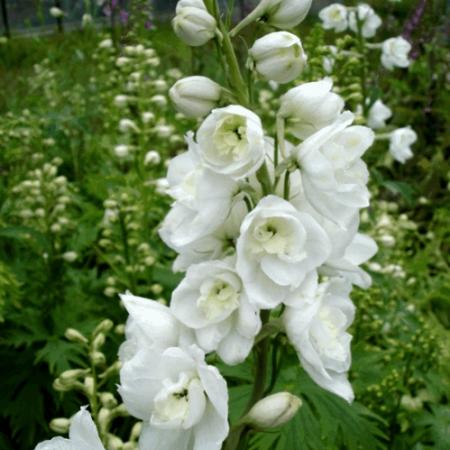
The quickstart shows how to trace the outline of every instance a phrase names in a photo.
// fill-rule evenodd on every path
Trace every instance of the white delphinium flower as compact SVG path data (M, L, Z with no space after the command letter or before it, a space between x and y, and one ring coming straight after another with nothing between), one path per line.
M266 0L266 8L264 16L267 23L278 28L287 29L295 27L303 21L309 12L313 0Z
M51 16L54 18L61 18L65 15L64 11L63 11L59 8L55 6L53 7L51 7L49 11Z
M69 433L69 439L58 437L52 439L41 443L36 446L35 450L105 450L105 449L99 437L98 432L89 412L85 408L81 408L81 410L72 418Z
M140 450L219 450L228 433L228 393L226 383L216 367L207 365L204 360L204 353L195 345L184 348L172 347L163 351L147 348L139 350L133 359L124 364L120 372L120 381L119 392L128 411L135 417L144 421L139 444Z
M331 249L331 245L325 232L309 214L297 211L290 203L278 197L272 195L263 198L244 220L241 227L241 234L237 241L237 271L240 275L251 303L263 309L274 308L283 302L289 291L299 286L307 274L321 265L329 256Z
M222 87L218 84L205 76L191 76L177 81L169 91L169 95L176 108L185 115L189 117L202 117L210 113L213 108L216 107L222 94Z
M393 131L390 135L390 144L389 151L393 158L401 163L405 163L409 159L413 157L413 153L411 147L417 140L417 135L415 131L410 127L405 127Z
M354 396L352 388L347 378L347 373L351 364L351 353L350 344L352 336L346 332L354 318L355 308L349 297L351 290L351 284L341 279L332 279L327 283L318 284L316 275L312 274L298 290L291 293L286 300L287 306L283 316L287 336L295 348L304 369L317 384L323 388L340 396L349 402L353 400Z
M384 128L386 125L386 120L392 117L392 112L390 108L386 105L379 99L373 103L368 113L367 123L370 128L374 129Z
M127 57L121 56L117 58L116 62L116 66L119 67L124 67L130 64L131 63L131 59Z
M325 263L319 270L321 274L332 276L342 276L353 284L365 289L371 286L371 276L358 266L365 263L375 255L378 250L376 242L370 237L361 233L357 233L351 242L347 247L342 257L338 258L328 259Z
M82 27L90 26L93 22L93 18L91 14L85 13L82 17Z
M410 43L401 36L388 39L382 43L382 48L381 61L384 67L391 70L396 67L405 68L409 67L411 62L408 56L410 52L412 47Z
M174 316L169 308L153 300L135 296L128 293L120 296L123 304L129 314L125 329L126 339L121 345L119 351L119 358L122 363L129 361L138 353L140 349L157 348L164 350L170 347L177 346L181 343L190 343L189 333Z
M295 136L301 139L305 139L322 128L334 122L341 113L344 106L344 100L338 95L331 91L333 84L330 79L325 79L315 82L306 83L291 89L281 97L281 102L279 115L285 119L290 130Z
M369 205L370 194L367 187L369 173L366 165L361 157L374 141L374 133L370 128L359 126L349 126L353 121L353 114L346 111L332 124L320 130L308 138L296 149L298 162L301 168L303 185L306 197L309 202L316 210L335 223L342 225L355 214L355 210Z
M337 32L342 32L346 30L348 26L348 12L346 7L338 3L334 3L322 9L319 13L319 18L322 20L324 29L331 29Z
M291 81L298 77L303 70L307 62L307 58L299 38L290 32L280 31L268 34L256 40L249 51L249 56L256 70L263 78L280 83L286 83Z
M349 14L349 26L352 31L358 32L358 19L361 23L361 32L363 37L368 38L375 36L377 29L382 25L382 20L368 4L360 4L356 7L356 11L351 11Z
M172 160L169 165L168 175L169 193L176 200L163 222L160 232L160 236L167 245L175 250L207 236L222 224L228 215L232 206L233 198L238 188L236 183L228 177L216 173L202 166L195 152L192 148L196 146L190 134L188 140L190 150Z
M187 2L183 1L179 1L176 10L176 14L172 22L173 29L179 38L187 44L191 46L200 46L205 44L215 36L217 29L216 19L208 12L203 2L204 1Z
M196 134L197 145L192 145L192 150L199 155L206 167L219 174L230 176L234 179L240 179L248 176L255 172L263 163L265 154L264 133L260 118L250 110L238 105L230 105L230 106L213 110L209 116L203 121Z
M144 158L144 163L146 166L149 165L151 166L160 164L161 160L161 157L159 153L155 150L151 150L147 152Z
M254 342L254 338L260 329L261 323L258 310L249 303L243 284L234 267L234 261L231 257L225 260L218 260L192 265L188 269L185 277L173 293L170 307L175 317L186 326L194 330L198 344L207 353L216 351L225 363L232 365L242 362L249 354Z
M108 38L109 39L105 39L99 42L99 48L105 49L114 47L113 46L113 42L112 40Z
M126 158L129 154L130 153L130 149L128 145L122 144L120 144L114 147L114 152L117 157L123 159L121 158Z

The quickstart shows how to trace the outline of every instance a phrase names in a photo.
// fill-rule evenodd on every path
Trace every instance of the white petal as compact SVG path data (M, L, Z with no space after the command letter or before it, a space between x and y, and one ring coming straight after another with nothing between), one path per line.
M227 419L220 415L214 407L210 404L208 404L203 420L195 427L194 432L195 439L194 443L193 450L221 450L223 441L227 438L229 428ZM166 450L165 446L163 450ZM146 450L145 448L140 450Z
M191 430L187 430L181 429L177 430L172 429L168 430L164 429L160 429L148 424L144 424L141 433L139 441L139 450L186 450L188 449L193 436Z
M229 334L223 339L217 351L217 352L220 357L226 364L230 365L234 365L238 364L242 362L246 359L250 352L253 346L254 338L250 339L246 338L241 335L235 330L231 330Z
M73 446L69 440L61 437L55 437L55 438L43 442L38 444L35 449L36 450L82 450L84 449L79 449Z
M100 440L97 429L89 413L86 409L82 408L73 418L70 426L69 437L75 448L82 450L104 450L103 444Z

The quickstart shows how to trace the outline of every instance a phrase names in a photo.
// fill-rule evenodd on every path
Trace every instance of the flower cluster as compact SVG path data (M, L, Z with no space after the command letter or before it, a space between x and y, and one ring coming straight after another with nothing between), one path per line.
M319 14L324 29L333 30L338 33L348 30L356 34L358 45L356 53L345 51L344 53L355 55L365 60L369 51L376 49L381 49L381 63L386 69L391 70L395 68L408 68L411 63L409 56L412 46L406 39L400 36L389 38L381 43L372 43L367 40L374 37L378 29L382 24L382 20L370 6L364 3L359 4L355 7L347 7L341 4L336 3L328 6L321 10ZM376 138L389 140L389 153L397 162L404 163L413 156L411 146L417 141L417 134L409 127L403 127L380 134ZM390 108L379 98L369 98L364 94L362 109L368 126L374 130L378 131L387 127L386 122L393 114ZM335 46L330 46L330 54L323 59L324 68L327 73L332 73L338 50ZM366 84L365 61L361 65L361 83ZM363 95L367 90L367 86L362 86Z
M351 402L354 396L347 375L351 363L349 327L354 318L355 308L350 298L351 286L369 287L371 279L359 266L373 256L378 247L371 238L358 232L360 210L369 206L368 171L362 157L375 140L371 128L353 125L354 114L345 110L345 101L332 91L332 83L328 80L302 84L289 90L281 99L274 127L265 126L250 102L238 67L233 67L234 50L224 44L251 21L247 18L228 34L214 8L205 2L180 0L173 25L179 37L192 46L202 45L216 36L224 46L236 92L231 105L224 89L214 81L199 76L184 78L171 87L170 95L177 108L185 114L203 118L197 130L186 134L187 150L170 161L167 175L168 193L174 201L160 228L160 236L178 255L173 270L185 272L185 276L173 293L169 306L129 294L122 295L122 301L129 314L126 330L126 340L119 351L122 364L119 391L130 413L144 422L139 446L145 450L168 449L219 450L228 434L228 395L226 382L216 367L206 363L205 356L215 352L226 365L240 364L248 357L262 328L278 317L305 370L317 384ZM277 31L258 39L249 50L249 71L256 77L280 83L291 82L302 73L306 59L300 40L288 31ZM251 15L253 20L265 20L277 27L292 27L303 20L311 2L263 1ZM284 395L275 400L290 419L301 402ZM266 418L265 423L281 423ZM289 14L282 9L289 3Z

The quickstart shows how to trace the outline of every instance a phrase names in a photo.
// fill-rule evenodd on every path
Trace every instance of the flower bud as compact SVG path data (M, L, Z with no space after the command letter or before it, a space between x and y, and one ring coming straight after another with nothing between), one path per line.
M152 165L157 165L161 162L161 158L160 154L156 151L155 150L151 150L147 152L144 158L144 165L149 166L147 165L154 166Z
M106 339L104 334L103 333L99 333L95 338L93 342L93 348L96 350L100 348L104 345Z
M258 73L267 80L272 80L281 83L286 83L291 81L298 77L303 70L306 64L307 58L299 38L291 33L282 31L270 33L255 41L249 52L250 59Z
M51 16L54 18L62 18L64 15L64 13L60 8L56 7L51 7L49 11Z
M222 90L221 86L208 78L201 76L192 76L180 80L175 83L169 91L169 95L176 108L185 115L189 117L202 117L208 114L217 104L221 96Z
M51 421L49 425L51 430L57 433L61 434L65 434L68 432L70 425L70 420L66 418L56 418Z
M76 252L72 251L69 251L62 254L62 257L65 261L70 263L75 261L78 257L78 255Z
M129 154L129 146L124 144L120 144L120 145L115 146L114 151L115 155L119 158L126 158Z
M178 9L175 17L172 21L173 28L178 37L190 46L199 46L203 45L214 37L216 30L216 21L213 16L206 11L206 9L190 6L184 6Z
M112 329L114 324L113 323L110 319L105 319L95 328L94 333L95 336L98 333L106 333ZM115 283L115 279L113 277L114 283L113 283L110 284L114 284ZM108 283L109 278L113 278L111 277L109 277L107 281Z
M87 338L81 334L78 330L72 328L68 328L65 332L65 336L69 341L82 343L84 344L88 342Z
M117 406L118 403L117 400L112 393L108 392L104 392L100 394L100 400L102 404L105 408L111 409Z
M101 352L97 351L95 351L91 353L90 356L92 363L96 366L104 365L106 363L106 359L105 355Z
M395 67L406 68L409 66L411 62L408 56L410 52L412 47L410 43L402 37L400 36L398 37L390 38L383 42L382 47L382 52L381 61L384 67L391 70Z
M285 29L295 27L303 21L309 12L312 2L312 0L262 0L266 5L265 13L262 15L267 23L275 27Z
M68 384L72 383L82 376L86 374L86 370L84 369L74 369L70 370L67 370L62 373L59 377L60 382L63 384Z
M261 400L254 405L244 419L244 422L258 429L266 429L275 428L284 424L292 419L302 404L302 402L300 398L287 392L281 392L269 396Z
M87 376L84 381L84 385L85 391L87 395L92 396L94 392L94 378L91 376Z

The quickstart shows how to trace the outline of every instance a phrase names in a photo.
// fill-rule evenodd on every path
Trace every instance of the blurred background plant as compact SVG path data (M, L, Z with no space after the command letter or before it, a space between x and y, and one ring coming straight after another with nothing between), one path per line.
M111 434L109 448L132 449L138 432L121 412L115 393L116 374L112 368L107 381L95 396L88 388L92 379L115 365L126 315L116 295L126 290L167 303L180 277L170 271L174 254L162 244L156 231L170 204L165 194L165 162L184 148L184 135L196 123L176 112L168 102L167 91L176 80L192 73L215 74L210 52L191 51L175 38L166 20L159 20L146 0L126 2L84 3L77 17L77 30L69 28L71 13L62 2L64 32L42 36L1 38L0 50L0 148L0 370L2 383L0 449L28 450L53 431L64 432L67 420L82 404L90 403L96 421L105 420L101 433ZM448 69L447 1L376 1L369 2L383 21L376 42L401 34L412 43L413 62L408 70L389 71L380 64L380 51L366 51L364 61L357 57L345 66L338 53L356 51L358 44L355 34L324 31L315 13L298 30L310 62L304 80L329 76L329 62L335 57L332 75L336 88L354 109L364 104L364 98L384 98L393 113L387 129L410 125L419 136L411 158L402 165L389 155L387 141L380 139L367 155L374 206L362 216L363 229L376 239L381 249L368 268L375 280L372 289L355 292L358 315L355 325L353 379L358 402L351 407L311 385L296 366L296 358L280 339L274 367L282 370L279 385L303 396L304 405L289 427L251 439L250 449L447 449L450 445L450 419L448 409L450 294L449 246L450 176L448 161ZM231 417L239 415L249 375L246 363L223 371L231 384ZM262 118L274 116L277 86L260 81L253 90L260 103ZM41 2L36 14L48 19L53 2ZM71 379L71 389L51 388L62 377ZM236 1L236 16L255 3ZM86 341L66 337L69 328L75 328ZM361 64L368 71L364 87L361 80ZM317 2L316 12L331 2ZM93 355L93 345L106 339ZM107 316L108 330L99 329ZM328 46L336 41L337 53ZM251 27L245 33L259 33Z

